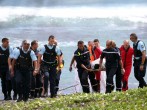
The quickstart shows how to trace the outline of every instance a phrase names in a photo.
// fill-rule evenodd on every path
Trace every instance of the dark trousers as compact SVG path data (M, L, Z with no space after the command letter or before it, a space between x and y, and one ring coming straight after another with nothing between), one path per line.
M88 80L88 72L82 69L78 69L78 74L82 88L84 93L90 93L90 90Z
M56 95L59 89L59 83L61 74L61 70L57 72L56 79L56 88L55 86L56 90Z
M49 67L49 66L44 65L44 85L45 93L48 92L48 85L50 80L50 89L51 97L54 97L56 93L56 87L55 89L56 85L56 75L57 75L56 71L57 73L56 66Z
M10 75L8 67L0 67L1 80L2 90L3 93L6 98L8 94L10 97L12 88Z
M146 83L144 79L146 72L146 61L144 65L144 70L142 71L140 70L141 60L135 60L134 63L134 74L135 78L139 81L139 88L142 88L146 86Z
M116 91L121 91L122 89L122 77L121 70L121 66L119 65L116 72L116 80L115 78L116 82Z
M16 70L16 83L17 91L19 95L19 97L23 97L24 99L28 99L30 90L30 86L31 74L32 74L31 71L27 70L19 71L21 70Z
M113 78L116 73L117 69L117 67L111 67L113 68L107 67L106 68L106 93L111 93L113 89L114 85L113 84Z
M42 89L42 85L43 87L42 82L42 77L40 73L35 76L34 77L32 72L31 81L31 95L35 97L37 97L38 92L41 96Z
M16 83L15 74L14 77L11 78L12 87L15 97L17 94Z
M92 88L92 89L94 92L98 92L98 85L96 79L95 80L96 77L94 73L95 72L89 72L89 78Z

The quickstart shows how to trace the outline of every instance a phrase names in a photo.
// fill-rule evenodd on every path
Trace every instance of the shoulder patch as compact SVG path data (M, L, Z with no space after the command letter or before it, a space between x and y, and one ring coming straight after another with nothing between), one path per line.
M144 45L141 45L141 48L144 48Z

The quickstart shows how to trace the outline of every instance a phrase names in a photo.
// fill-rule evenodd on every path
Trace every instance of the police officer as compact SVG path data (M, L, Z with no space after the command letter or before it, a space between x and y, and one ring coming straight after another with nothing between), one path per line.
M144 42L138 39L137 35L134 33L133 32L130 36L130 40L133 42L134 54L134 73L135 77L139 82L139 88L142 88L146 86L146 83L144 79L146 72L146 47Z
M106 49L104 49L101 55L100 60L100 70L102 67L103 58L107 59L106 60L106 93L111 93L113 89L113 78L116 73L116 72L118 68L118 63L120 63L122 71L124 72L123 66L121 61L120 58L118 51L112 47L112 41L110 40L109 39L106 43Z
M82 41L78 41L78 48L75 52L74 55L74 59L75 59L77 63L78 73L81 85L84 93L90 93L90 90L88 80L89 72L93 71L92 70L90 66L90 54L88 50L84 45L84 42Z
M16 85L16 74L15 73L17 68L16 67L17 64L15 64L14 70L14 74L15 75L11 76L11 80L13 92L13 100L17 100L17 94L18 96ZM24 42L25 44L25 40L23 40L20 46L20 47L13 48L13 51L10 55L8 59L8 63L10 72L12 71L12 61L14 57L14 51L18 50L16 49L21 49L23 44Z
M33 73L32 71L31 84L31 98L41 97L42 90L42 86L43 86L41 81L41 77L42 77L40 73L40 70L34 77ZM38 58L39 51L38 48L38 41L37 40L33 40L31 43L31 48L29 49L33 50L37 58Z
M3 38L2 41L2 45L0 47L0 73L1 77L2 91L4 95L4 100L9 100L13 99L11 97L11 88L12 90L11 84L11 80L9 71L8 62L8 58L11 53L12 55L13 49L13 48L9 46L9 39L7 38Z
M14 52L14 57L12 63L12 68L11 75L14 76L14 69L15 63L17 64L16 67L17 68L16 71L16 82L17 90L19 97L17 101L18 102L22 101L22 100L26 102L27 101L29 97L30 87L31 74L33 67L32 69L32 65L34 64L34 70L33 74L34 76L38 73L37 64L37 59L35 53L31 50L30 49L30 43L26 40L24 40L24 42L22 46L22 48L18 49L17 48ZM33 64L31 63L33 62Z
M54 45L55 39L55 38L52 34L50 37L49 35L48 41L49 41L48 45L44 45L41 49L38 56L38 65L39 69L41 64L41 67L42 71L43 69L44 75L44 84L45 94L43 95L47 96L48 92L48 81L50 81L50 95L51 93L50 97L52 98L56 97L56 87L55 89L56 83L56 74L57 76L56 71L57 73L56 67L57 69L57 66L59 71L61 67L60 66L61 62L60 58L61 52L58 46ZM41 62L41 57L43 56L42 65ZM58 58L58 62L57 60Z

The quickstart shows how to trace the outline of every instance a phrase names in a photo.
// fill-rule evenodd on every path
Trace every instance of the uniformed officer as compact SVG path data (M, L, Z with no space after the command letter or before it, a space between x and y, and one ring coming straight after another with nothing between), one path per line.
M18 49L17 48L14 52L14 57L12 63L12 68L11 75L14 76L14 67L16 62L16 82L17 90L19 97L17 101L17 102L22 101L22 100L26 102L28 100L30 89L30 84L31 76L32 72L31 74L33 68L32 67L32 66L33 65L34 65L34 70L33 75L36 75L38 73L37 64L37 59L35 53L31 50L30 49L30 43L26 40L24 40L24 42L22 46L22 48ZM32 65L32 62L34 63Z
M109 39L106 43L106 49L104 49L101 55L100 60L100 70L102 67L103 58L107 59L106 60L106 93L111 93L113 89L114 85L113 84L113 78L116 73L116 72L118 68L118 64L120 63L122 71L124 72L123 66L121 61L120 58L118 51L112 47L112 41L110 40Z
M115 78L115 81L116 81L116 91L121 91L122 90L122 83L121 80L122 80L121 65L118 63L118 67L116 72L116 78ZM113 48L116 49L119 55L120 55L120 51L119 48L116 45L115 41L112 41L112 46ZM121 58L121 55L120 58ZM120 62L118 61L118 62ZM121 59L120 59L121 60Z
M11 88L12 90L11 84L11 80L9 71L8 62L8 58L11 53L12 55L13 49L13 48L9 46L9 39L7 38L3 38L2 41L2 45L0 47L0 71L1 79L2 87L2 91L4 95L4 100L9 100L13 99L11 97Z
M42 77L40 73L40 70L34 77L33 73L32 71L31 84L31 98L41 97L42 89L42 85L43 87L42 83L41 78ZM37 40L33 40L31 43L31 50L33 50L37 58L38 58L39 51L38 48L38 41Z
M77 65L78 73L81 85L84 93L90 93L90 90L88 80L89 72L93 71L92 70L90 64L90 54L88 50L84 45L84 42L82 41L78 41L78 49L75 51L74 56L75 61L76 59Z
M146 83L144 79L146 72L146 47L144 42L138 39L137 35L134 33L133 32L130 36L130 40L133 42L134 54L134 73L135 77L139 82L139 88L142 88L146 86Z
M14 76L11 76L11 80L13 92L14 93L13 96L13 100L17 100L17 94L18 96L16 85L16 74L15 73L17 68L16 67L17 64L15 64L14 71ZM8 62L10 73L12 69L12 61L14 57L14 51L18 50L16 49L21 49L23 44L24 42L25 44L25 40L23 40L20 46L20 47L13 48L13 51L10 55L8 59Z
M52 98L56 97L56 87L55 89L56 83L56 77L57 73L56 75L57 72L56 67L57 69L57 66L59 71L61 67L60 66L61 62L60 58L61 52L58 46L54 45L55 39L55 38L52 34L51 37L50 35L48 39L49 43L48 44L43 46L40 51L38 57L38 65L39 69L41 64L41 67L42 71L43 69L44 75L44 84L45 94L43 95L47 96L48 94L48 81L50 81L50 95L51 93L50 97ZM42 65L41 62L41 57L43 56ZM57 60L58 58L58 62Z

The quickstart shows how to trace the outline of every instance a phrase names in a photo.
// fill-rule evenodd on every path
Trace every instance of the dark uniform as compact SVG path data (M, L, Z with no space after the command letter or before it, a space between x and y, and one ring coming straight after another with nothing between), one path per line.
M56 48L58 48L54 45L53 44L52 48L50 48L46 45L44 45L45 51L45 52L40 53L43 54L43 60L41 66L41 70L43 71L44 75L44 85L45 93L48 93L48 83L50 80L50 88L51 98L56 96L56 87L55 89L56 85L56 81L57 73L56 75L57 69L56 71L57 65L57 55Z
M96 86L94 87L96 87L95 89L97 89L96 85L97 87L97 83L95 79L94 78L92 82L91 79L92 78L94 77L91 77L91 74L93 74L89 72L82 68L81 65L82 63L85 67L90 68L91 68L90 63L90 54L87 48L85 46L83 51L82 51L79 49L76 50L74 54L74 57L77 63L78 73L81 85L84 93L90 93L90 90L88 80L88 76L91 82L92 87ZM94 90L96 91L98 90Z
M118 62L118 67L116 73L116 80L115 78L116 82L116 91L121 91L122 89L122 75L121 70L121 66ZM120 52L119 48L116 47L115 49L119 52L119 56L120 54ZM121 58L122 57L120 57L120 58ZM119 60L118 61L119 63Z
M39 73L35 76L33 76L33 72L32 70L31 83L31 98L41 97L42 89L43 86L42 81L42 76L40 70ZM38 56L39 51L37 50L33 50L36 56L37 58ZM31 49L32 51L32 48Z
M0 45L0 73L1 77L2 91L4 95L4 100L10 100L11 98L11 92L12 88L11 83L11 79L9 71L8 62L8 58L10 54L10 53L9 49L11 48L8 48L5 50L4 51Z
M144 65L144 70L142 71L140 70L140 66L142 62L142 51L146 51L145 43L141 42L143 41L138 40L136 44L135 42L133 45L134 51L134 73L135 77L139 82L139 87L142 88L147 85L146 84L146 83L144 79L146 72L146 62L145 60L143 67Z
M19 99L21 102L22 98L24 101L27 101L29 96L30 90L30 86L31 76L33 68L32 65L33 65L32 62L37 60L37 59L33 51L29 50L26 52L25 53L22 49L18 49L16 53L15 51L14 59L18 60L17 61L16 70L16 82L17 90L19 97L18 101Z
M110 49L104 49L101 55L101 59L106 58L106 78L107 76L106 81L106 93L111 93L114 86L113 83L113 78L116 73L116 72L118 68L118 62L120 59L120 58L119 54L117 50L113 48L108 48Z

